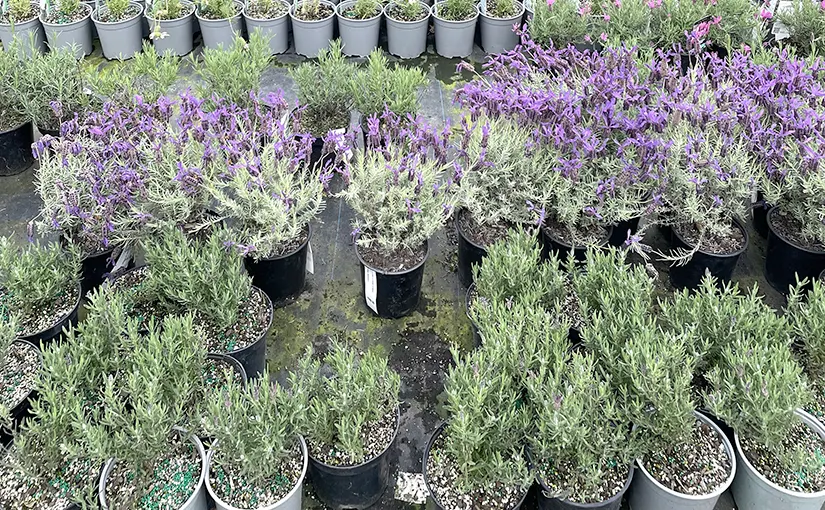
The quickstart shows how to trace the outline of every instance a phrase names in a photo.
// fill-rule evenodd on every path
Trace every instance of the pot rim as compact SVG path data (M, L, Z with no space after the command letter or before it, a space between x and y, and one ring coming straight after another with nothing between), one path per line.
M471 215L470 211L462 206L459 210L455 217L455 221L454 221L456 229L458 235L475 248L483 250L488 250L489 246L483 246L476 243L472 240L466 235L461 227L460 219L464 214Z
M277 1L288 8L285 13L277 17L271 18L258 18L251 16L247 14L246 6L245 5L242 13L244 18L249 20L262 22L269 21L278 21L288 17L289 15L289 11L291 7L290 3L284 0L279 0Z
M316 20L306 20L296 17L295 14L297 7L305 3L305 0L300 0L292 4L289 10L288 14L291 19L296 20L300 22L309 24L325 22L336 17L337 13L337 5L327 0L320 0L320 5L325 5L332 8L333 12L328 16L324 18Z
M440 422L440 424L431 435L424 449L422 467L422 473L424 478L425 484L430 496L440 509L445 510L446 508L438 499L434 491L432 490L429 479L427 475L427 468L430 452L435 441L440 434L441 434L448 423L447 421ZM510 510L519 509L526 499L530 491L528 487L521 499Z
M136 2L129 2L129 5L133 5L139 7L139 12L134 16L126 19L113 22L105 22L95 19L94 15L90 14L92 20L96 25L111 26L123 24L128 23L140 18L145 14L145 10L144 6L140 3Z
M38 337L47 331L56 327L57 325L71 317L79 308L83 298L82 286L79 280L76 285L76 289L78 294L77 300L73 308L71 309L64 315L47 327L39 331L26 335L19 336L18 338L29 341L28 339Z
M712 493L699 495L690 495L681 493L664 486L645 468L641 457L636 459L636 463L638 467L651 482L660 490L684 500L689 501L701 501L715 499L728 489L733 482L737 468L736 455L730 442L717 424L713 423L711 419L699 411L694 409L694 415L697 419L711 428L721 440L727 454L731 463L730 473L724 482Z
M192 11L188 14L177 18L171 19L160 19L154 18L147 12L149 11L144 11L144 15L147 20L155 22L172 22L184 20L194 16L197 9L194 3L193 3L188 0L180 0L182 4L187 5L192 7Z
M806 253L817 255L821 255L825 254L825 250L813 250L809 248L798 245L797 243L787 238L783 235L772 228L772 218L781 208L782 206L776 205L767 212L767 223L769 228L769 232L773 234L781 240L795 248Z
M742 449L739 438L739 434L734 429L734 437L736 452L741 458L744 468L750 471L758 477L760 481L781 494L800 499L819 499L825 496L825 489L817 492L811 493L793 491L780 486L769 480L754 467L747 458ZM802 422L809 428L815 432L825 442L825 430L818 424L818 420L808 413L801 409L795 409L794 413L801 418Z
M255 292L259 292L267 304L268 306L268 311L269 319L266 328L256 340L243 348L227 352L217 353L227 355L238 354L250 349L262 340L265 341L268 334L272 327L274 315L274 309L272 301L266 293L261 289L253 285L250 288Z
M194 15L199 21L212 22L223 22L233 20L243 15L244 7L244 3L237 0L233 0L233 5L239 6L238 12L232 16L228 18L215 19L205 18L201 16L197 7L196 7Z
M735 217L731 217L731 223L743 233L744 239L743 247L732 253L722 254L713 253L701 250L702 249L697 250L697 253L713 257L722 259L738 257L739 256L746 251L749 246L749 234L741 221ZM689 243L678 233L678 229L671 227L673 235L677 237L678 240L687 246L692 248L696 247Z
M393 1L384 6L382 13L386 16L388 20L391 20L396 23L403 24L411 25L416 24L420 24L428 20L433 14L432 10L432 6L420 0L417 2L425 8L425 16L421 19L414 21L399 20L389 15L389 11L390 7L397 5L397 2Z
M450 24L462 24L477 20L480 15L480 10L477 5L474 4L475 14L469 18L460 21L448 20L439 16L436 8L440 2L441 3L446 2L446 0L437 0L433 5L431 10L433 18L443 23Z
M303 243L293 250L287 253L280 255L272 257L264 257L256 260L251 256L251 260L256 263L259 262L266 262L284 259L292 256L299 252L311 242L311 238L313 233L313 229L311 223L306 224L307 233L307 237Z
M207 353L206 358L208 359L217 360L229 364L237 373L241 375L241 382L243 387L246 387L248 380L248 376L242 364L238 360L231 356L227 354L217 353Z
M39 19L41 12L38 2L30 2L30 5L34 6L36 10L37 14L33 17L27 20L18 22L8 23L0 22L0 26L7 27L15 26L24 25L31 23Z
M489 15L479 9L480 17L485 19L497 21L506 21L517 20L521 18L524 14L525 10L525 6L520 1L516 0L514 1L520 8L518 14L508 17L504 18L500 18Z
M342 8L353 6L357 3L357 0L345 0L336 5L336 15L340 21L341 20L357 23L362 22L372 22L384 15L384 8L382 7L376 15L368 18L361 19L347 18L342 16L341 13Z
M328 464L313 457L308 447L307 450L309 459L313 462L324 467L326 470L334 472L338 471L343 472L358 469L374 462L383 456L393 447L398 435L398 431L400 430L400 422L401 416L400 403L396 407L396 428L392 440L381 453L359 464L350 466L333 466Z
M201 473L195 489L185 503L182 504L180 508L186 508L194 501L205 482L207 466L207 457L205 449L202 442L194 433L190 433L181 427L176 426L172 429L180 433L188 434L188 438L194 443L200 457L201 465ZM104 510L108 510L108 506L106 503L106 483L108 479L108 475L116 462L116 458L110 458L105 463L100 473L98 487L98 500L101 506Z
M37 353L38 367L37 372L42 371L43 365L43 357L42 352L35 344L28 340L21 338L17 338L11 342L23 344L32 349ZM13 406L8 409L11 415L14 416L14 410L27 401L34 394L36 394L36 385L32 385L28 392Z
M302 490L308 467L308 451L305 440L301 435L297 435L301 448L303 456L303 465L300 477L291 491L277 502L269 506L256 508L255 510L274 510L281 504L293 496L298 490ZM208 494L213 498L215 502L225 508L232 510L241 510L223 501L214 491L211 486L209 473L211 470L211 462L215 449L211 448L207 454L205 463L206 471L205 481Z
M33 130L33 121L29 120L28 121L24 121L19 125L16 127L9 129L5 131L0 131L0 136L1 136L12 133L26 127L26 125L32 125L30 126Z
M421 261L413 267L399 271L392 272L378 269L366 263L361 256L356 237L355 245L355 249L358 260L363 266L368 268L378 274L392 276L411 273L422 267L428 259L430 251L429 241L425 240L425 255Z
M80 24L87 20L91 19L92 12L93 10L91 6L85 2L80 1L80 5L87 10L87 14L79 20L73 21L69 23L50 23L44 20L45 12L41 11L39 17L41 24L45 27L67 27Z

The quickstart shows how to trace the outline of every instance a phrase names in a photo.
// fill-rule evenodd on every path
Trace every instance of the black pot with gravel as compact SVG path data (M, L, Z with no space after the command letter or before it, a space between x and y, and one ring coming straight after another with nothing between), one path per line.
M0 341L2 345L2 352L0 362L0 382L2 382L2 392L0 392L0 441L4 446L11 441L14 433L26 418L30 415L31 403L36 397L36 379L42 365L42 357L38 348L29 342L23 340L15 339L17 328L16 322L3 320L0 326ZM3 416L3 409L7 412L7 416Z
M696 289L707 271L721 284L730 281L734 270L741 255L747 250L749 243L748 231L739 219L733 219L729 235L708 239L701 243L701 248L695 249L700 236L696 229L683 225L673 225L672 230L671 244L674 249L696 250L685 264L677 264L670 268L670 280L673 286L678 289L686 288L691 289Z
M769 229L767 248L765 259L765 276L769 284L775 289L783 294L787 294L791 286L803 278L810 280L818 276L825 268L825 246L818 242L813 242L802 237L801 230L798 220L784 210L780 205L771 209L766 216Z

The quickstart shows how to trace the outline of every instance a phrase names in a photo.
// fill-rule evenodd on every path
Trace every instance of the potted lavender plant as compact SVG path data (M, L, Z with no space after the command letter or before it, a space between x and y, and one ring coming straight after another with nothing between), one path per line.
M247 29L250 34L260 31L262 36L268 40L270 53L272 55L286 52L289 47L289 16L290 4L283 0L250 0L245 6L243 16Z
M12 50L0 52L0 72L4 77L0 87L0 176L9 176L18 174L29 168L33 162L31 151L31 145L34 137L32 122L26 120L24 115L26 91L24 87L24 68L17 51Z
M825 6L820 2L801 0L794 0L790 5L780 7L777 11L777 19L787 28L788 36L782 43L791 46L801 55L815 54L820 56L825 50L825 33L823 29L825 25Z
M616 47L624 46L629 47L643 47L650 44L651 34L650 23L652 10L658 0L622 0L618 1L606 2L601 5L601 18L596 18L592 33L605 33L607 37L606 45Z
M420 0L400 0L387 3L384 9L384 14L387 20L387 27L388 49L389 53L404 59L416 58L426 51L426 42L431 12L430 5Z
M335 19L336 5L326 0L302 0L293 4L290 10L290 17L292 21L295 50L297 54L312 58L318 57L322 51L328 48L333 38L333 26Z
M571 44L582 50L595 49L595 41L591 34L592 30L591 23L592 3L588 1L580 2L573 0L534 1L534 13L528 25L529 33L533 40L544 46L552 45L557 48L564 48Z
M299 363L297 376L298 384L304 388L308 396L307 419L304 427L309 457L309 470L315 492L323 503L334 508L368 508L378 501L388 486L390 454L400 426L399 398L400 376L388 367L388 360L370 351L362 355L339 341L334 341L329 352L323 358L323 370L321 362L312 359L311 348Z
M18 336L38 345L45 345L60 335L64 327L77 323L77 314L81 299L80 280L81 263L79 249L63 250L57 242L46 245L33 243L21 249L10 238L0 238L0 302L5 313L20 315Z
M20 316L14 313L10 314L0 322L0 381L3 391L0 400L0 442L6 444L11 438L11 434L17 431L24 418L30 414L31 402L36 396L36 381L42 365L42 360L39 350L32 344L24 340L17 339L20 329Z
M261 122L267 126L273 119L278 120L287 112L281 110L286 107L285 101L276 94L271 94L265 97L260 93L262 76L272 60L271 48L266 33L260 30L251 31L248 43L238 34L229 47L205 48L199 63L193 55L190 60L200 81L196 86L197 96L209 99L205 108L200 106L195 99L191 104L191 113L196 114L205 109L212 108L229 113L240 115L249 123ZM215 136L243 142L245 136L239 133L239 126L231 124L226 116L220 115L221 122L213 126ZM256 136L262 135L262 129L255 127ZM216 97L222 100L222 104L213 104ZM244 147L257 145L244 142ZM186 98L189 103L193 98ZM187 127L192 128L188 122Z
M435 49L438 54L445 57L468 57L473 50L474 37L477 20L479 16L479 8L472 0L440 0L435 3L432 10L435 28Z
M378 39L383 10L383 6L379 0L345 0L336 7L339 28L344 54L351 56L358 56L365 57L378 47Z
M366 304L377 316L388 318L397 318L409 314L418 304L426 259L429 253L428 240L445 222L455 202L454 194L441 181L441 176L448 168L445 156L430 157L425 150L437 134L420 122L409 130L410 139L406 142L390 142L385 152L379 149L358 151L343 171L348 185L340 194L356 211L353 234L356 239L356 253L360 262L362 282Z
M209 0L196 2L196 11L195 15L199 24L205 48L220 48L229 49L236 37L242 36L243 23L242 14L244 4L236 0Z
M237 168L233 176L215 181L211 186L211 193L216 202L215 213L233 219L228 232L232 245L244 255L244 264L252 279L252 283L265 292L277 306L298 297L304 290L307 271L313 272L313 261L307 257L310 251L311 223L324 208L324 183L329 181L331 175L317 167L308 166L310 136L296 138L280 123L277 132L259 155L260 164Z
M141 51L143 34L143 16L144 8L142 4L132 3L127 0L105 0L105 6L98 7L92 15L92 20L98 33L103 53L108 60L118 59L129 59Z
M42 53L46 52L45 35L39 17L39 5L28 0L9 0L1 5L0 12L0 39L5 49L9 50L16 39L19 43L24 54L30 56L36 52Z
M146 13L146 17L152 28L150 35L152 43L159 54L164 55L184 56L192 52L193 48L195 4L187 0L157 0L152 3L150 8Z
M481 45L486 53L501 53L509 51L515 48L519 41L519 37L512 27L519 25L524 14L524 7L522 3L516 0L491 0L485 2L480 8Z
M810 291L801 282L791 289L785 309L785 314L792 328L793 342L800 347L798 356L800 363L804 368L809 380L811 391L811 399L804 407L805 411L815 417L825 426L825 391L823 391L822 376L825 371L825 347L822 334L823 324L821 320L825 313L825 283L820 279L816 279L810 283Z
M286 389L276 383L271 383L269 373L264 376L250 382L245 390L236 384L228 383L224 391L215 393L207 402L207 414L203 421L204 428L214 440L207 457L206 489L215 502L217 510L234 510L240 508L249 508L255 510L301 510L303 485L308 465L307 445L299 433L306 420L307 394L298 384Z
M78 0L57 0L56 6L50 1L46 1L46 7L40 14L40 20L43 26L49 47L53 49L60 48L71 48L74 52L76 58L80 59L90 54L93 50L92 41L92 23L91 19L92 9L89 5Z

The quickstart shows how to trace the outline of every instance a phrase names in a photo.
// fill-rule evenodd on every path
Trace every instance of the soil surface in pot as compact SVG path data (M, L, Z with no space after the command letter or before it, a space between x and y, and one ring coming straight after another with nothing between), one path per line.
M4 458L0 461L0 508L9 509L65 510L72 505L71 494L76 491L80 493L79 487L95 487L100 471L89 461L71 461L48 484L32 479L9 465L14 462ZM16 451L12 447L11 454Z
M393 441L397 426L397 410L393 407L386 412L379 420L364 423L360 432L361 441L364 446L364 455L359 457L338 449L334 445L318 442L318 443L307 441L307 445L313 458L327 465L344 467L358 465L378 457Z
M139 488L135 486L132 474L124 464L116 463L109 476L106 486L107 503L110 509L125 508L114 503L118 501L129 501L139 496L141 502L137 507L164 510L178 510L192 495L197 488L201 473L202 461L196 447L188 438L176 433L170 439L170 446L165 455L153 464L154 472L147 490L143 495L136 494Z
M295 252L299 248L307 241L309 234L309 230L307 226L297 237L283 243L275 252L265 255L264 258L273 258L278 257Z
M406 271L422 262L426 256L427 252L426 244L424 244L413 250L404 248L389 255L383 253L373 246L359 246L358 250L364 262L373 268L392 273Z
M330 131L348 128L350 121L350 113L346 110L341 110L333 112L315 109L308 105L300 114L300 126L302 131L310 133L314 136L319 137L323 137Z
M68 316L78 302L78 287L72 287L72 288L56 297L48 306L41 309L27 313L21 313L20 336L28 336L49 328L55 325ZM13 313L16 309L13 298L4 290L0 290L0 308L10 309Z
M505 224L481 224L475 221L471 214L464 209L458 217L459 225L465 237L475 244L482 247L488 247L497 241L505 239L509 231L509 225Z
M486 4L485 15L493 18L502 19L506 19L511 18L517 15L519 11L519 6L512 2L502 2L494 0L488 0Z
M422 20L427 16L427 10L422 4L416 4L416 9L412 13L403 9L396 4L392 4L387 10L387 16L395 20L407 22L414 22Z
M241 375L235 368L235 366L228 362L220 359L206 358L203 370L203 377L207 392L214 392L223 389L226 385L227 375L227 371L231 372L233 382L240 385L243 381Z
M445 434L441 433L436 439L430 452L427 464L427 477L435 496L444 508L456 510L509 510L521 501L526 491L520 487L497 485L488 488L475 490L468 493L460 493L455 487L458 475L458 467L456 461L445 452Z
M819 242L806 239L801 235L802 229L802 225L792 216L780 208L774 214L770 216L770 221L773 229L783 237L791 241L801 247L814 251L825 251L825 245Z
M152 12L146 17L150 17L155 20L168 20L166 21L177 19L184 18L190 15L194 12L195 8L194 4L182 4L180 11L174 18L168 16L168 11L164 9L158 9Z
M735 253L744 247L745 241L745 237L738 227L731 225L731 228L727 235L720 235L706 234L700 248L701 251L719 255L725 255ZM695 226L683 224L676 224L671 228L677 233L690 245L695 247L700 241L700 231Z
M809 379L811 383L812 400L805 408L804 410L813 416L817 418L817 420L825 426L825 388L816 376L809 374Z
M3 133L19 128L23 122L24 118L15 114L8 112L0 112L0 133Z
M9 12L4 13L0 14L0 24L7 24L9 25L13 23L17 24L24 23L31 21L39 16L39 11L35 5L29 5L29 11L21 18L12 20Z
M629 466L602 466L603 475L600 486L587 488L583 487L580 480L573 480L575 484L571 485L571 473L576 473L576 467L564 462L555 468L545 465L538 467L539 475L547 488L549 494L558 494L564 500L577 503L596 503L606 501L618 494L624 486L627 480L629 472Z
M133 318L137 318L144 328L149 322L153 317L157 323L161 322L167 313L165 309L157 303L153 301L149 301L140 299L141 288L144 284L149 274L149 270L148 266L142 266L126 273L112 280L111 283L112 288L125 294L125 303L128 315Z
M30 344L19 342L13 342L6 353L0 375L0 383L2 383L2 393L0 393L0 404L10 410L22 402L35 386L35 380L40 368L40 362L37 348Z
M364 20L372 18L381 14L381 9L377 8L367 15L365 16L359 16L355 6L351 6L344 10L340 15L345 18L355 20Z
M742 450L747 459L756 470L770 481L789 490L798 492L811 493L825 490L825 459L822 453L825 449L825 442L811 429L801 422L794 425L787 437L783 440L783 445L789 452L796 448L801 449L818 468L814 470L807 469L800 472L795 472L785 469L777 457L766 448L753 440L742 436L739 439Z
M200 10L197 15L201 17L208 20L219 20L230 19L217 14L207 11ZM232 8L234 14L230 18L238 15L241 13L242 7L237 4L233 3Z
M139 15L141 11L139 6L130 4L126 10L119 16L112 15L108 9L103 9L93 17L97 22L112 23L119 22L131 19Z
M434 15L439 18L447 21L460 22L469 20L476 16L476 12L474 11L463 12L459 10L455 11L448 10L440 8L445 6L445 4L437 5L433 10Z
M300 445L297 441L293 446L292 454L277 466L279 475L273 480L268 483L250 483L221 465L220 460L220 450L216 450L212 458L210 473L210 485L217 496L226 503L238 508L261 508L275 504L283 498L295 487L303 471L303 454Z
M690 438L666 450L649 455L643 461L644 466L652 476L664 486L680 494L693 495L703 495L712 493L725 483L731 471L731 461L719 435L707 424L697 420L691 434Z
M258 2L250 2L247 6L245 12L247 16L255 19L268 20L279 18L288 14L289 9L288 5L279 1L275 1L265 5Z
M47 24L70 24L81 20L87 16L91 11L91 7L85 4L81 3L77 10L69 14L65 14L57 9L55 9L44 17Z
M560 223L552 219L547 219L542 227L542 231L547 235L552 238L572 246L597 245L606 239L606 230L601 226L593 224L583 228L576 226L575 231L571 231L570 227Z
M294 14L295 18L305 21L318 21L326 19L330 17L334 14L334 9L328 5L320 4L317 10L305 10L303 5L296 7Z

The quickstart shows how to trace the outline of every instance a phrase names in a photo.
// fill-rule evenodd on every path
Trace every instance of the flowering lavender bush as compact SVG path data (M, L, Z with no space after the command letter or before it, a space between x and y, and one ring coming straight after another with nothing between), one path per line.
M649 0L648 4L652 11L651 30L654 45L659 48L668 49L678 46L685 46L689 38L695 41L704 40L709 32L710 24L700 27L696 27L702 20L708 16L708 4L703 0L690 0L686 1L674 0Z
M539 0L534 3L534 14L528 25L530 35L534 41L545 46L565 47L569 44L578 44L585 43L587 38L591 38L591 23L592 3L588 1L580 2L573 0Z

